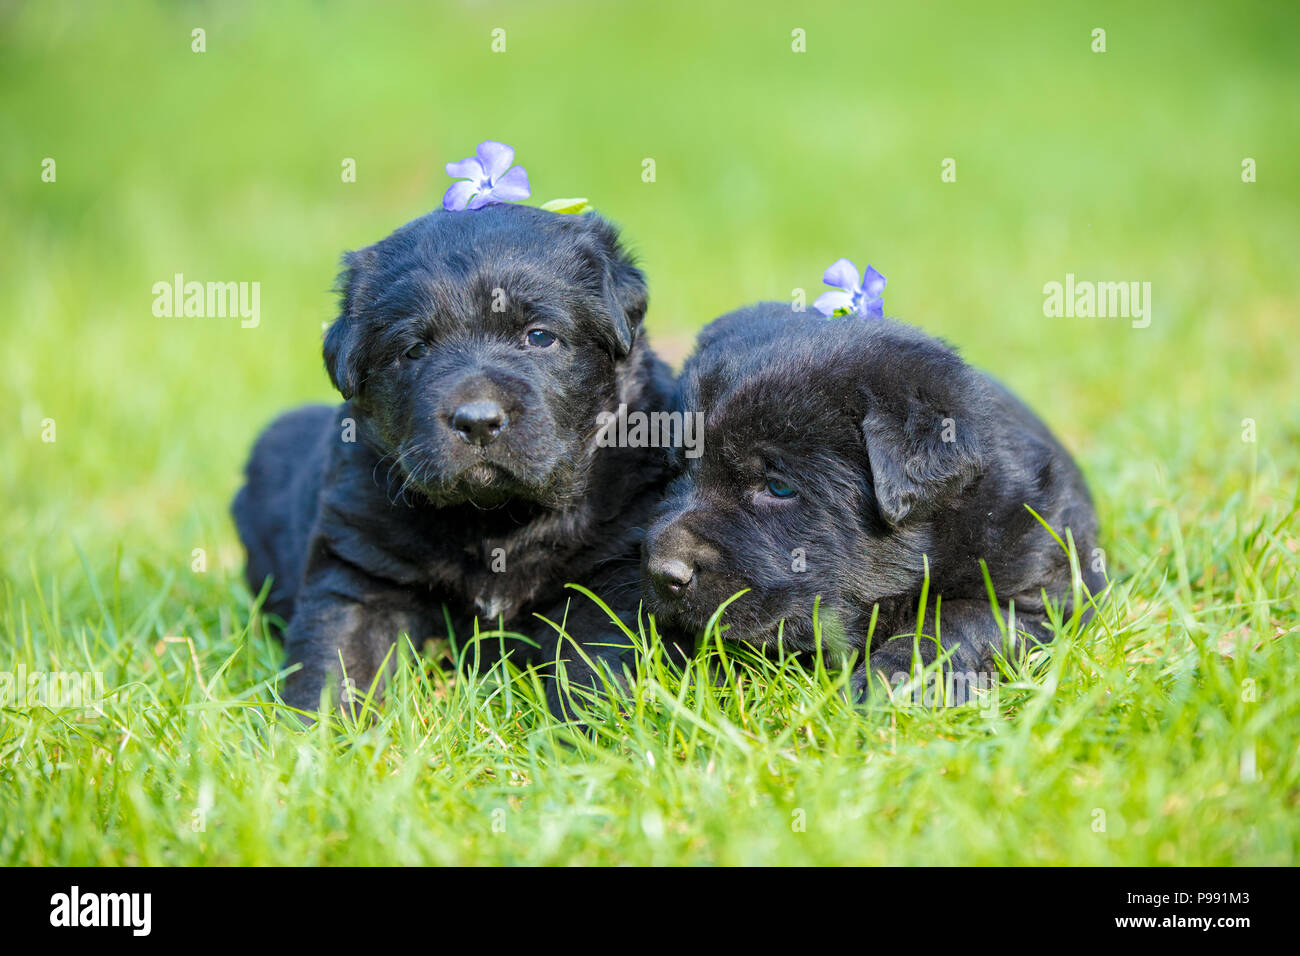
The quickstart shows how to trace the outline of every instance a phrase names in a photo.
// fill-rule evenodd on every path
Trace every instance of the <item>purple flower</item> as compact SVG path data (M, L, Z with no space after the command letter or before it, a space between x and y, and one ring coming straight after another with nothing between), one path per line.
M848 259L840 258L824 272L823 281L834 289L819 295L812 307L828 318L838 314L849 314L864 318L883 318L883 301L882 294L886 284L885 277L869 265L860 280L856 266Z
M512 147L496 141L484 141L477 146L476 155L457 162L446 164L446 172L449 176L463 180L452 185L443 196L443 208L449 211L476 210L493 203L522 201L531 195L526 170L521 166L513 165L514 151Z

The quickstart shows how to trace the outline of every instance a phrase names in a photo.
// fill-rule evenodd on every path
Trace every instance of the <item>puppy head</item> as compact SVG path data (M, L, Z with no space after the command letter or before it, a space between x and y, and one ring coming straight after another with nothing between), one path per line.
M708 326L682 374L677 401L683 409L705 413L703 455L677 461L680 470L642 547L646 602L661 620L700 630L722 602L747 589L725 612L732 637L758 642L773 639L782 620L787 646L812 646L811 619L815 598L827 614L914 589L935 530L934 517L956 500L982 471L981 441L974 411L979 405L979 379L950 349L912 328L891 322L824 319L791 312L787 305L763 304L727 316Z
M325 335L324 359L333 383L356 410L363 435L402 476L403 488L413 488L439 506L464 502L485 506L519 498L555 507L583 494L600 411L616 407L628 378L639 327L646 308L645 280L620 247L615 229L593 213L574 217L509 204L468 212L433 212L404 226L377 244L345 256L340 282L341 313Z

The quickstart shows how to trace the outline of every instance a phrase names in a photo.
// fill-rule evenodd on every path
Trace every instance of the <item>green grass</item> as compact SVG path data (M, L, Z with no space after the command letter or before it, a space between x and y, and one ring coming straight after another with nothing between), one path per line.
M862 863L1295 864L1300 837L1300 581L1300 408L1295 400L1300 190L1295 11L1276 6L967 4L941 14L913 3L843 14L828 6L566 3L392 7L380 17L367 5L27 5L0 13L0 172L8 213L0 221L1 406L9 410L0 448L0 670L102 672L107 698L94 718L42 708L0 709L0 863ZM886 310L952 342L1023 395L1076 452L1097 497L1112 591L1100 617L1035 658L986 706L943 710L901 701L862 712L843 701L843 674L709 646L682 676L647 656L632 702L597 706L590 737L555 724L527 674L460 675L436 647L405 663L393 694L364 720L301 728L274 704L281 649L261 631L226 508L252 437L281 408L331 396L318 353L337 258L435 205L447 183L440 167L491 136L514 144L533 181L534 201L584 194L625 229L651 280L650 340L677 361L702 323L739 303L817 290L824 266L844 254L889 276ZM1156 311L1149 329L1116 319L1045 319L1042 286L1070 272L1083 279L1151 281ZM262 323L153 317L150 287L174 275L262 283ZM207 53L190 53L192 27L207 28ZM491 28L507 29L507 53L490 53ZM790 53L792 28L807 30L808 53ZM940 182L942 158L957 158L958 182ZM1107 28L1107 54L1088 49L1095 26ZM357 159L358 182L340 182L342 158ZM40 182L42 158L57 160L57 182ZM1257 160L1258 182L1241 182L1242 158ZM643 158L656 159L656 182L641 181Z

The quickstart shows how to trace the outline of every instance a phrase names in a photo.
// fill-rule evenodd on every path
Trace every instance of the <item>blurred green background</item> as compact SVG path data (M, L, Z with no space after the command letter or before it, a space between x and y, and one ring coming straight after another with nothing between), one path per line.
M831 4L698 3L0 3L0 168L6 198L0 224L1 407L8 409L0 449L1 668L10 660L51 668L111 660L123 728L160 720L155 747L123 754L116 727L13 721L0 737L0 779L24 800L0 847L25 862L169 860L171 778L191 780L230 749L219 734L192 743L166 711L128 705L186 684L189 659L146 652L165 635L194 635L208 676L241 644L248 608L240 549L226 510L254 435L284 407L333 397L319 354L339 257L438 205L449 182L442 169L489 137L513 144L540 201L584 195L621 227L650 278L649 339L676 364L703 322L745 302L819 293L824 267L843 255L886 274L885 311L946 338L1018 391L1075 450L1097 497L1111 574L1129 583L1115 613L1141 648L1111 647L1114 686L1069 670L1084 689L1057 698L1007 777L974 743L939 742L929 724L874 777L851 738L838 757L782 764L832 804L855 792L878 833L856 850L835 833L782 859L894 859L891 801L916 808L908 860L1293 861L1295 854L1294 646L1296 525L1289 510L1300 464L1296 339L1300 331L1300 63L1296 4L1096 3ZM1082 280L1151 282L1154 318L1144 330L1121 318L1045 318L1043 286L1070 273ZM152 287L179 272L192 280L261 283L261 325L245 330L236 318L155 318ZM752 767L719 759L744 784L717 784L708 773L681 766L732 861L762 857L774 829L744 828ZM249 828L244 862L274 859L284 826L305 829L285 857L333 853L302 801L328 788L299 787L267 840ZM1121 794L1142 828L1101 843L1087 827L1098 793ZM223 799L250 798L245 821L262 820L261 755L251 750ZM441 845L431 798L399 792L411 839ZM405 765L421 787L440 785L477 806L494 792L420 771L418 747ZM238 688L271 678L276 651L260 644L237 664ZM1160 655L1187 647L1190 630L1201 653L1196 705L1182 705L1192 670ZM1230 667L1262 676L1259 709L1215 676ZM632 761L613 753L631 805L654 792ZM352 825L390 828L365 812L377 790L354 781ZM1232 790L1220 781L1255 775L1255 733L1268 789ZM130 829L154 781L153 839ZM109 749L117 753L118 786L89 787ZM515 842L483 843L503 859L538 842L524 830ZM944 791L941 774L960 764L972 786ZM628 859L621 830L605 828L612 860ZM1070 723L1103 699L1113 706L1093 725ZM956 160L957 182L940 180L944 159ZM356 183L341 181L343 160L356 160ZM205 30L206 52L191 52L193 29ZM1257 182L1242 182L1244 159L1256 161ZM57 181L42 182L44 159L56 160ZM1095 28L1106 30L1106 53L1092 52ZM493 29L505 30L505 53L492 52ZM792 52L793 30L805 31L806 53Z
M582 194L622 227L651 281L650 340L679 363L701 323L744 302L820 291L822 269L842 255L887 275L886 311L947 338L1023 394L1079 453L1110 519L1120 496L1142 492L1164 459L1200 458L1206 475L1243 460L1240 419L1256 418L1263 450L1279 453L1298 436L1294 393L1300 164L1295 5L1077 4L844 5L563 3L317 4L7 4L2 15L0 119L6 204L0 310L6 359L0 399L11 411L4 433L5 571L15 576L70 558L73 537L91 552L120 545L133 562L186 563L194 546L240 561L224 511L252 436L282 407L332 395L318 352L338 257L437 205L449 181L441 168L489 137L511 143L531 176L534 202ZM1146 330L1119 319L1044 318L1042 286L1070 272L1082 279L1151 281L1155 318ZM261 282L261 327L218 318L154 318L151 286L180 272L193 279ZM1257 160L1258 182L1242 183L1242 158ZM57 182L41 182L43 158L56 159ZM193 27L206 30L206 53L191 52ZM941 182L941 162L956 159L957 182ZM356 159L357 182L341 181L343 159ZM41 442L43 419L56 420L57 442ZM806 53L792 53L793 29L806 30ZM1092 52L1095 27L1106 29L1106 53ZM656 160L656 182L642 182L644 158ZM493 29L505 29L506 52L492 52Z

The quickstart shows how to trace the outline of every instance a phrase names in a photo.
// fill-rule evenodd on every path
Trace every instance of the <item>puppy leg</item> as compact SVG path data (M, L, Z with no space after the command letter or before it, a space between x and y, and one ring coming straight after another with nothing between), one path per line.
M1003 650L1003 634L986 600L942 601L938 618L939 644L935 640L935 623L933 609L928 610L917 647L922 665L934 664L941 650L948 655L943 671L946 695L928 691L926 700L946 700L953 705L971 701L975 688L988 688L999 677L994 656ZM851 680L851 690L858 701L880 690L883 684L896 687L912 679L914 634L905 634L885 641L871 650L869 661L858 665ZM1016 646L1049 642L1052 636L1043 617L1017 615L1016 622Z
M332 701L345 706L350 695L366 695L394 645L405 633L417 643L423 639L430 619L426 604L408 590L370 576L343 562L327 558L310 566L297 598L297 606L286 636L287 664L302 666L287 678L283 699L293 707L314 712L321 704L322 691L329 690Z
M611 621L608 615L583 596L576 595L544 615L549 620L563 625L567 638L549 626L534 635L540 647L540 658L546 678L547 703L553 715L562 720L580 719L581 699L574 691L601 691L608 683L617 694L627 695L629 687L624 668L635 669L635 650L628 636ZM562 682L559 671L562 667L564 676Z
M617 695L630 696L632 690L626 673L635 671L637 650L628 636L611 621L608 614L583 596L576 595L544 616L563 625L568 638L564 638L548 625L547 632L534 635L542 649L541 658L546 668L546 688L548 705L553 715L564 720L581 719L582 698L575 690L601 692L608 685ZM679 666L684 665L691 655L694 641L681 634L659 631L664 653ZM635 631L636 609L613 608L624 623ZM563 664L565 680L562 685L556 664Z

